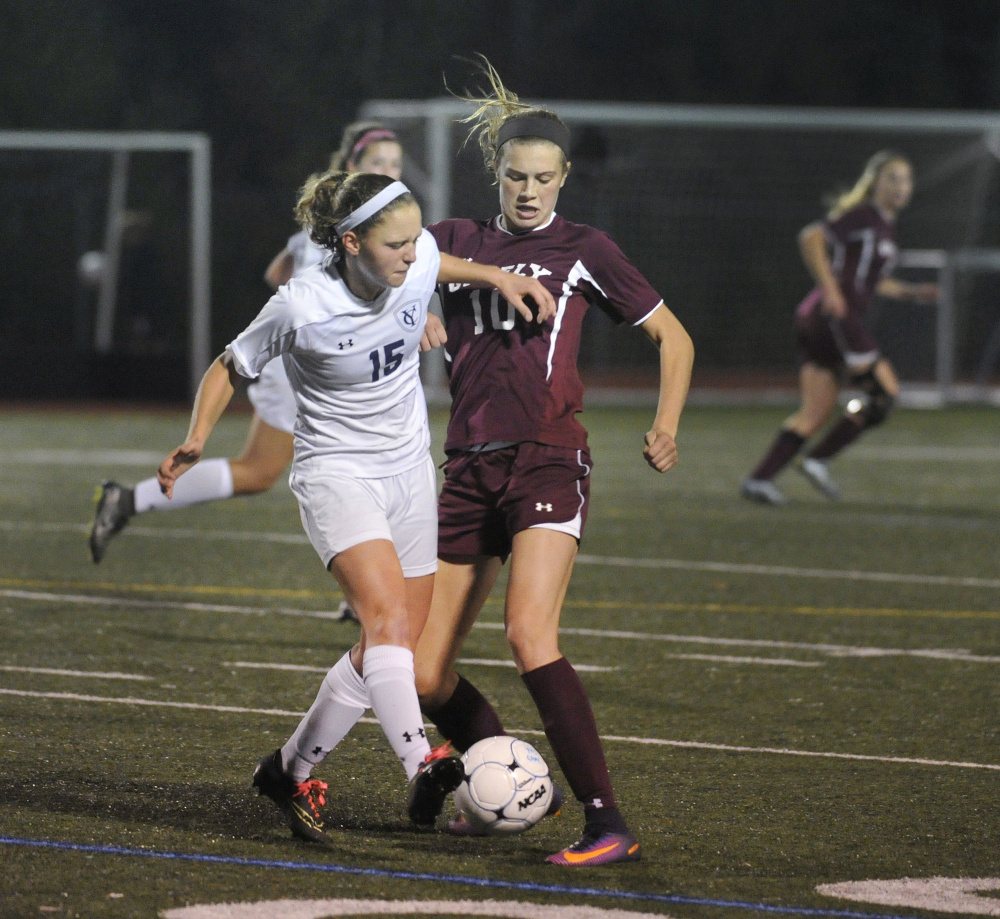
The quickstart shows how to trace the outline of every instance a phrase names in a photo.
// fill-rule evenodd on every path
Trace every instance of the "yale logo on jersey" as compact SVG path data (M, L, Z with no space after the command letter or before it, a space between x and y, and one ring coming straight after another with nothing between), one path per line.
M413 300L399 306L394 313L396 320L404 332L412 332L417 330L420 313L420 300Z

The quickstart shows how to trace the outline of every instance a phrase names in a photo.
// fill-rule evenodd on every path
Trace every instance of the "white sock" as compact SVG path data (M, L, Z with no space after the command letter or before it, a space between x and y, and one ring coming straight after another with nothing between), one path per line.
M349 651L328 672L311 707L282 749L282 763L287 774L297 782L306 781L315 767L335 748L362 716L370 705L364 681L352 665Z
M135 512L139 514L152 510L178 509L201 503L233 497L234 491L231 468L227 459L218 458L201 461L178 478L175 483L171 500L162 494L157 479L153 477L139 482L134 489Z
M430 749L427 739L414 682L414 660L412 652L401 646L382 645L368 648L365 653L363 663L364 679L371 701L372 708L382 727L383 731L404 767L408 780L414 776Z

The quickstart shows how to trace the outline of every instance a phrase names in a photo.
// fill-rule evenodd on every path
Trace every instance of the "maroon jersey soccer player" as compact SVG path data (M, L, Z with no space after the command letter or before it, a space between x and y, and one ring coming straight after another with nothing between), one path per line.
M871 158L854 188L840 197L825 220L807 226L798 238L804 262L818 284L797 309L795 323L800 369L801 408L786 421L771 447L741 487L743 496L765 504L784 504L788 501L772 479L794 458L811 436L826 424L836 405L841 383L847 381L862 390L863 397L849 401L845 415L797 465L808 481L832 500L841 495L828 470L828 462L867 429L884 422L900 390L896 374L863 323L873 295L933 303L939 294L935 284L907 284L888 276L896 260L895 219L912 197L912 168L904 156L882 150Z
M541 717L546 735L573 794L584 807L585 824L582 839L547 859L559 865L592 865L639 859L639 844L619 812L587 692L557 644L559 619L588 508L590 462L585 431L579 422L583 391L576 364L584 312L597 304L617 320L641 327L660 352L660 399L654 422L641 448L649 465L663 473L677 463L675 437L689 382L693 353L689 337L658 295L609 238L597 230L565 220L553 210L568 173L569 130L554 114L519 104L487 64L493 91L474 116L488 169L497 177L502 213L489 221L449 220L430 227L442 251L538 278L556 299L556 314L527 322L487 290L451 285L442 291L453 404L446 442L446 479L439 501L439 565L431 613L417 648L417 682L424 709L442 733L462 751L479 739L505 732L499 718L484 697L452 667L505 559L511 558L505 609L506 631L516 665ZM451 829L462 833L463 822L452 820Z

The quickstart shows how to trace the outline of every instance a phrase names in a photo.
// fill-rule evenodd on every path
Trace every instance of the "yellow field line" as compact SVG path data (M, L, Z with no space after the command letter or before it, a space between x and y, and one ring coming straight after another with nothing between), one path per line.
M849 616L1000 620L1000 611L906 609L879 607L872 608L854 607L777 606L753 604L688 603L567 600L564 606L568 609L594 609L674 612ZM91 581L87 582L7 578L0 578L0 588L27 589L44 589L105 590L125 593L184 594L247 597L272 597L327 602L331 597L338 598L342 595L337 590L323 591L308 589L257 588L217 585L135 584ZM488 606L499 607L503 600L498 597L487 601Z

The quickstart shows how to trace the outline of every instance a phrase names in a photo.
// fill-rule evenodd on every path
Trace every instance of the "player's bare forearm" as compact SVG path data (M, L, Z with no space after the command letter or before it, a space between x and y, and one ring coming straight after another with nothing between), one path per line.
M239 377L230 354L227 350L210 365L203 378L196 395L187 437L188 441L196 440L204 443L233 396Z
M429 351L442 346L447 342L447 335L444 324L438 316L429 312L426 318L424 332L422 336L419 348L423 352Z
M689 335L669 309L662 305L643 324L642 329L658 348L660 359L660 376L657 412L652 427L645 437L644 456L651 467L660 472L666 472L678 463L678 453L675 441L682 412L689 388L694 356L694 347Z
M881 296L898 300L910 301L926 305L936 303L940 295L940 289L938 285L933 283L912 283L901 281L894 278L888 277L880 280L876 287L876 292Z
M175 480L200 459L209 435L234 394L237 374L230 355L226 352L214 361L204 375L195 398L190 424L185 442L177 448L161 463L157 473L157 479L164 494L171 498Z
M439 283L460 283L482 286L495 287L526 321L544 322L555 315L556 309L555 301L551 294L537 279L524 277L511 272L506 272L496 266L486 265L457 258L442 252L438 279ZM530 297L537 305L537 316L524 301L524 297Z

